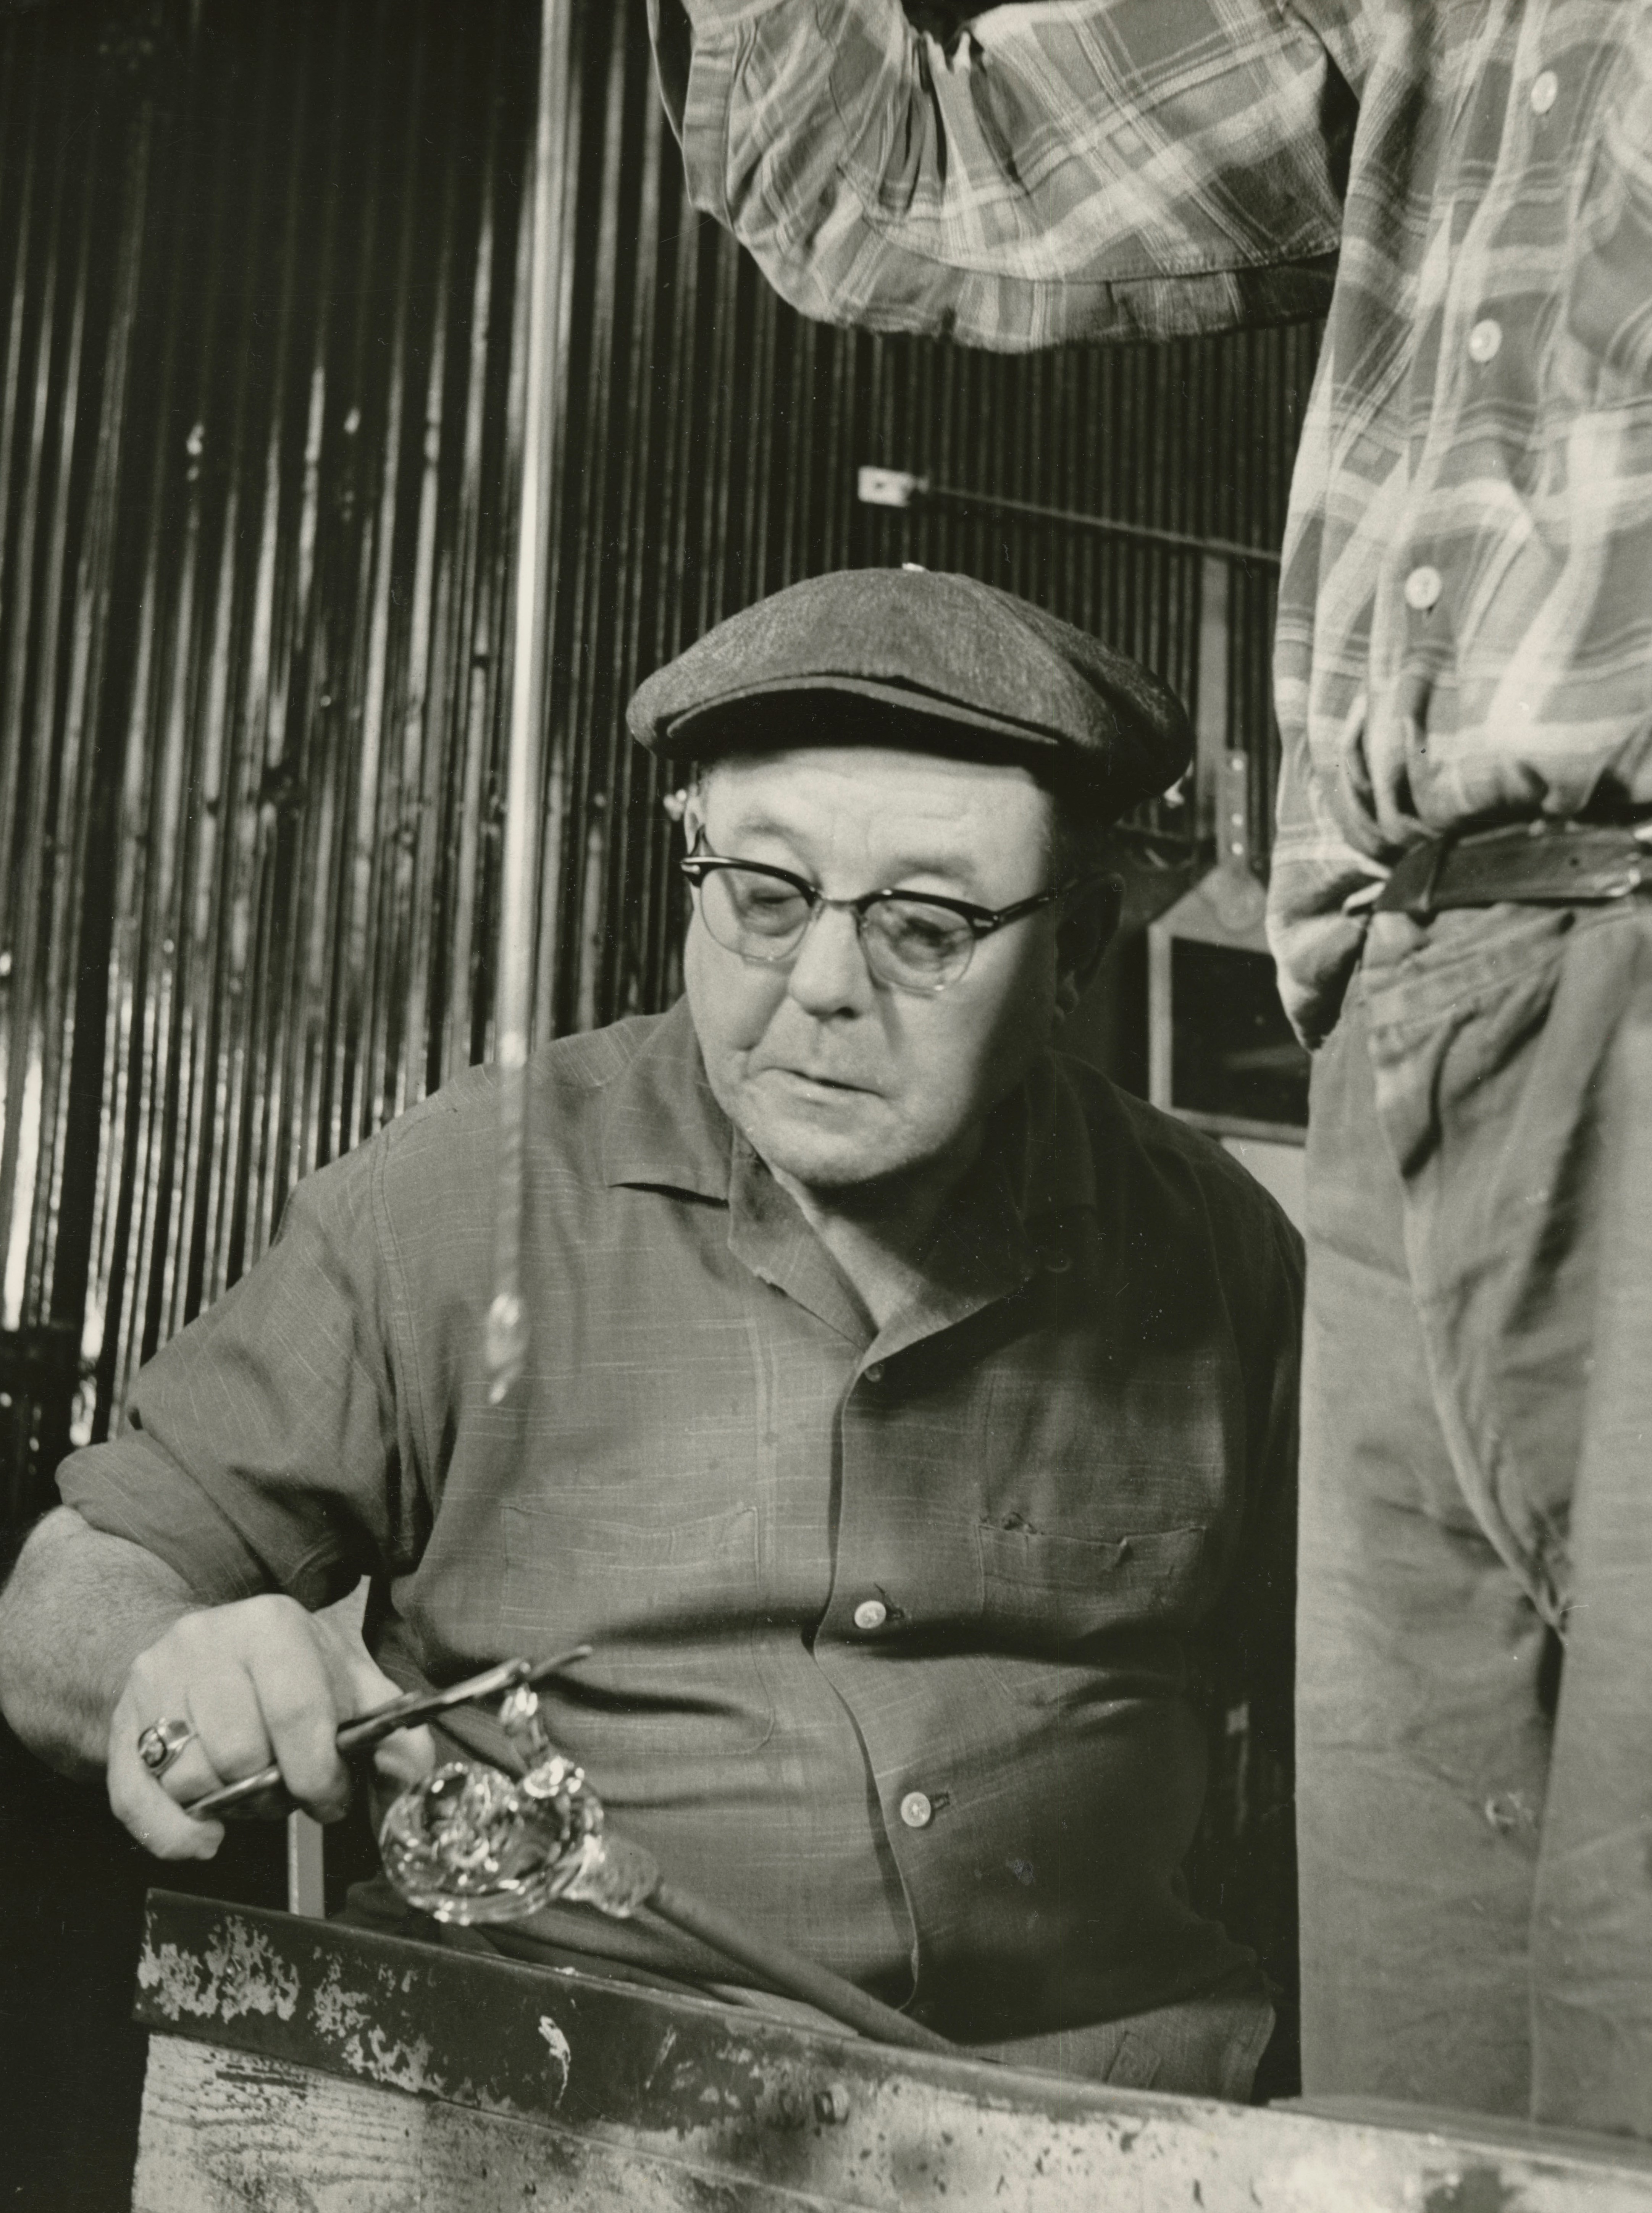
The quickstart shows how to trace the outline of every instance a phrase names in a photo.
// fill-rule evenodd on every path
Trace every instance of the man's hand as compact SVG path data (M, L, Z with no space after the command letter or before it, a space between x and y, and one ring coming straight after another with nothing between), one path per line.
M969 21L985 11L994 0L901 0L905 14L916 29L936 40L949 52Z
M58 1508L34 1530L0 1598L0 1704L21 1740L61 1773L92 1778L106 1772L114 1812L143 1845L163 1858L211 1857L223 1838L219 1823L192 1820L180 1807L219 1784L277 1764L293 1797L322 1820L335 1818L349 1801L349 1782L332 1740L339 1722L399 1695L367 1653L349 1604L312 1616L287 1597L265 1596L205 1609L174 1569L137 1545L91 1528L72 1509ZM425 1729L392 1736L375 1754L379 1767L399 1781L430 1771L435 1750ZM141 1732L164 1719L193 1731L193 1740L157 1781L137 1753ZM267 1795L249 1810L271 1815L285 1810L285 1801Z
M312 1616L290 1598L271 1595L186 1613L134 1660L110 1720L107 1770L109 1800L117 1817L147 1850L162 1859L209 1858L223 1839L221 1821L195 1820L181 1808L206 1792L276 1764L291 1798L320 1822L338 1820L351 1802L351 1777L333 1741L339 1723L399 1696L399 1687L380 1671L351 1628L325 1616ZM435 1754L428 1730L402 1731L379 1747L375 1760L380 1770L405 1783L430 1771ZM137 1747L143 1731L164 1718L185 1723L194 1734L159 1778L146 1768ZM252 1801L252 1813L286 1811L281 1801Z

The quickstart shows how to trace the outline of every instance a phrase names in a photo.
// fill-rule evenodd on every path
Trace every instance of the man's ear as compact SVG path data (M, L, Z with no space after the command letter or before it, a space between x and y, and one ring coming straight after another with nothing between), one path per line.
M692 853L700 840L705 828L703 780L698 775L670 796L667 802L668 809L681 825L687 850Z
M1058 933L1058 976L1057 995L1058 1011L1064 1018L1074 1010L1094 977L1119 928L1124 893L1123 879L1113 875L1094 879L1071 893Z

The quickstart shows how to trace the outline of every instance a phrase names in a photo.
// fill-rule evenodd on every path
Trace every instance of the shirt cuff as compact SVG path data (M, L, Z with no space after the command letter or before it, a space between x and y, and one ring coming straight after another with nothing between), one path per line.
M119 1441L70 1454L58 1470L58 1484L62 1500L94 1529L137 1545L169 1566L205 1604L224 1604L279 1588L312 1608L333 1596L327 1571L338 1557L335 1547L310 1545L301 1557L285 1562L287 1529L277 1519L269 1531L242 1531L212 1492L183 1468L155 1451L140 1436L130 1432Z

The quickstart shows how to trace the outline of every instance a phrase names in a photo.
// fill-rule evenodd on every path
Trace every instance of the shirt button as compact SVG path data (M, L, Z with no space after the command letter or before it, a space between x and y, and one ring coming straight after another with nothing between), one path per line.
M1467 349L1471 357L1476 363L1483 365L1490 362L1500 350L1503 335L1500 325L1494 320L1488 318L1476 323L1468 335Z
M853 1619L856 1627L863 1631L872 1631L881 1627L887 1622L888 1609L881 1600L869 1599L860 1602L854 1610Z
M1558 77L1553 70L1545 70L1533 80L1529 96L1532 110L1539 116L1547 114L1555 104L1558 89Z
M918 1829L925 1827L932 1819L933 1808L930 1798L921 1791L913 1791L905 1795L900 1802L899 1811L901 1820L909 1828Z
M1421 565L1412 570L1405 578L1403 589L1405 601L1414 611L1427 612L1436 604L1442 592L1442 580L1438 570L1430 565Z
M863 1370L863 1379L869 1383L876 1384L881 1381L884 1373L882 1363L873 1363Z

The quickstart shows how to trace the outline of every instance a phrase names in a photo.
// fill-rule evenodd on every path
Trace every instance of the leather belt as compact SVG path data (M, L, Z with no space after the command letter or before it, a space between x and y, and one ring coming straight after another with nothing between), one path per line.
M1652 821L1612 824L1543 819L1525 823L1428 840L1407 852L1393 869L1374 905L1374 911L1402 911L1423 922L1442 910L1490 905L1506 902L1570 905L1612 901L1652 887Z

